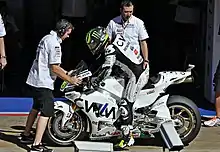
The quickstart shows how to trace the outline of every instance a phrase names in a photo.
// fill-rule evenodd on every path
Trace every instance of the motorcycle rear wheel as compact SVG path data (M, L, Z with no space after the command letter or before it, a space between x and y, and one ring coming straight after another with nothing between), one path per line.
M201 116L197 106L196 105L193 101L183 96L173 95L169 97L168 102L168 107L170 111L171 117L174 120L176 129L178 134L179 134L182 141L186 146L188 144L196 138L201 128Z

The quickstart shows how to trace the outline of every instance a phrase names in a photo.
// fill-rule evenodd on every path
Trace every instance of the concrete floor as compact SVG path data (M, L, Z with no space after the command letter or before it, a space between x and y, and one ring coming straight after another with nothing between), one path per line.
M11 117L1 116L0 119L0 152L26 152L29 150L29 146L25 145L19 143L17 136L23 131L25 123L26 117L10 116ZM219 152L220 136L220 127L209 128L203 127L200 132L196 139L187 146L180 152ZM143 146L148 144L148 140L142 140L139 145L143 145L139 147L137 143L136 146L131 147L129 151L132 152L162 152L162 147L147 145L149 146ZM52 148L57 152L73 152L73 147L50 147Z

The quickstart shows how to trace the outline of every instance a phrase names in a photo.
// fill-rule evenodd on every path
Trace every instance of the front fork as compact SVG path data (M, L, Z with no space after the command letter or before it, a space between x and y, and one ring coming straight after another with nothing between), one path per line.
M76 110L76 106L75 104L68 101L67 102L61 101L55 101L54 104L54 109L57 110L62 111L63 115L61 124L61 128L64 129L64 127L67 121L69 121L72 117L74 113L75 108Z

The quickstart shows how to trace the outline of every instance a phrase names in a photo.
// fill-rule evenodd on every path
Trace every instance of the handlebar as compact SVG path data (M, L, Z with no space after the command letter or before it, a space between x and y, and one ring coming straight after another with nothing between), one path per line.
M87 69L85 70L84 70L80 72L77 74L76 74L76 70L73 70L69 72L68 73L69 76L75 76L78 75L76 76L80 77L85 80L85 79L90 77L91 75L92 77L92 73ZM66 90L72 90L76 87L75 86L71 84L66 81L65 81L61 84L60 91L62 92Z

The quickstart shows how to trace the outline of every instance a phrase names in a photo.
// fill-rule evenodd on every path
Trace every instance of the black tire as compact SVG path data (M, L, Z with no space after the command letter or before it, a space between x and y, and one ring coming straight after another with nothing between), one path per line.
M189 128L189 132L185 132L188 133L184 135L182 132L182 134L178 132L183 143L186 145L188 144L196 138L200 130L201 126L201 116L197 106L196 105L193 101L185 97L176 95L173 95L169 97L168 102L168 107L170 110L172 119L179 119L183 121L183 123L185 123L184 119L183 119L178 115L176 115L172 113L174 111L175 113L174 107L181 108L179 109L183 108L184 109L185 107L185 116L187 113L191 113L193 117L194 121L195 122L191 122L191 128ZM181 125L179 128L177 126L177 131L181 129ZM183 118L185 118L184 115ZM182 114L184 111L183 109L183 111ZM188 112L187 110L188 108ZM178 112L178 109L177 110Z
M46 137L54 144L62 146L69 146L73 144L72 141L77 140L84 140L88 138L86 132L87 124L84 114L80 111L75 112L73 116L75 116L79 117L80 121L80 131L76 134L70 134L68 137L68 133L66 133L60 130L59 126L61 121L62 115L63 117L63 112L59 111L56 111L55 114L55 116L50 118L48 122L47 127L45 133ZM56 132L58 133L55 133L55 128L59 128ZM65 134L67 138L63 138L62 139L62 135L64 137ZM57 135L58 134L60 135Z

